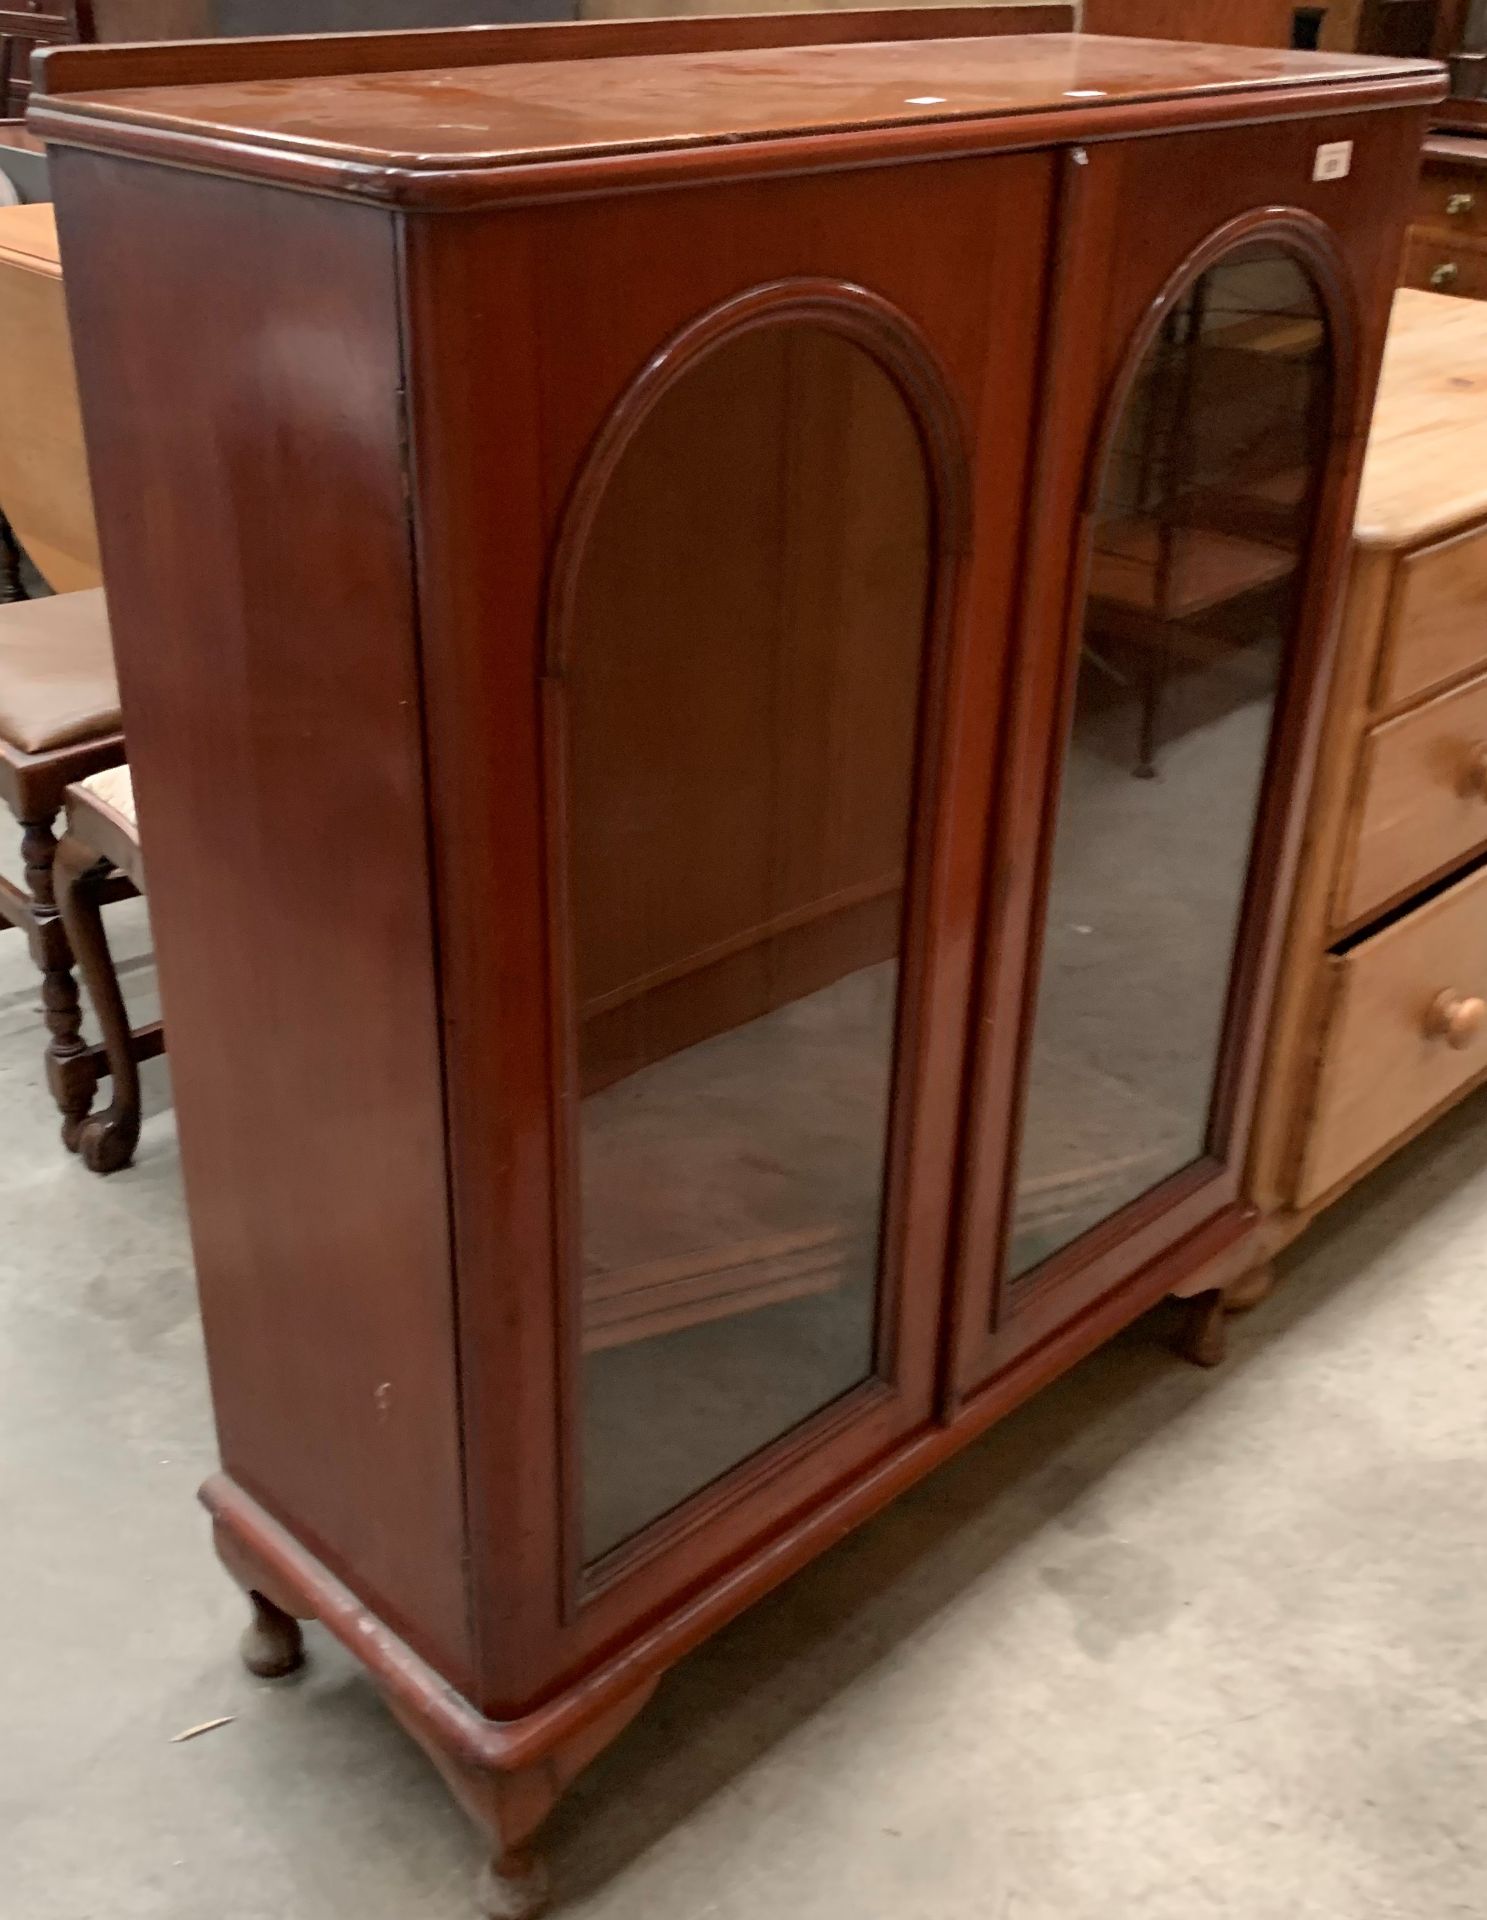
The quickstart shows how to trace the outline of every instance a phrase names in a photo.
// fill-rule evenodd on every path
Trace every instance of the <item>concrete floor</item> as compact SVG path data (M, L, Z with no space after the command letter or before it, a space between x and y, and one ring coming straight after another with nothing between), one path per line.
M1280 1294L1239 1327L1228 1367L1205 1376L1168 1356L1159 1313L1087 1363L673 1672L648 1712L583 1780L551 1823L549 1852L566 1913L592 1920L1375 1920L1438 1920L1487 1913L1487 1382L1487 1106L1478 1100L1379 1175L1297 1250ZM214 1457L163 1068L135 1170L99 1182L62 1154L37 1074L32 981L14 935L0 947L0 1910L11 1920L469 1920L478 1846L437 1782L338 1649L316 1633L308 1672L279 1686L251 1681L233 1657L242 1606L215 1565L192 1493ZM232 1723L182 1745L172 1734L229 1713ZM142 915L131 907L126 946L143 952ZM129 978L143 1011L151 979L142 965Z

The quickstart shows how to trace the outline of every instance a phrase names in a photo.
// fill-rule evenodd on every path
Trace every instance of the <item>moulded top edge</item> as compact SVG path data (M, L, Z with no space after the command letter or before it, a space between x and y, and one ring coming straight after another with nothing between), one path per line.
M217 170L288 176L302 162L324 190L341 190L388 199L410 198L387 184L392 177L491 173L561 161L625 161L779 141L984 127L993 145L998 122L1050 121L1051 137L1074 139L1136 129L1144 120L1205 119L1429 101L1444 93L1444 71L1436 63L1068 34L1035 34L997 38L880 42L719 52L649 54L403 71L188 83L39 97L31 118L48 141L143 152Z

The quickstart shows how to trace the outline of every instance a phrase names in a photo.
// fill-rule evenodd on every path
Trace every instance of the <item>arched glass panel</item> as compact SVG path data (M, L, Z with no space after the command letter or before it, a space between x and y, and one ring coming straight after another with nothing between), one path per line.
M931 491L917 428L899 388L863 347L817 324L779 322L733 338L696 362L651 406L608 482L582 553L565 653L569 934L577 1030L585 1559L604 1553L874 1372L885 1174L917 728L930 596Z
M1119 424L1097 501L1073 722L1062 774L1013 1216L1008 1273L1013 1280L1206 1152L1261 787L1282 668L1298 615L1301 575L1329 428L1332 365L1323 311L1312 278L1273 240L1240 245L1202 273L1176 303L1144 356Z

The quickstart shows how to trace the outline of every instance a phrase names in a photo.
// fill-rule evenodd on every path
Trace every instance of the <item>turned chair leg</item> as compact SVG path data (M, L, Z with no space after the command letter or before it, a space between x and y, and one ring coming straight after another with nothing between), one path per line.
M99 1112L84 1111L76 1128L75 1146L92 1172L106 1174L128 1166L138 1142L141 1121L139 1077L132 1034L102 921L101 890L113 871L112 864L69 834L56 849L54 868L57 906L78 969L81 974L101 1028L112 1093L110 1104Z
M31 953L42 975L42 1008L49 1037L45 1055L46 1080L62 1116L62 1140L69 1150L77 1150L79 1131L95 1096L97 1075L92 1056L81 1036L82 1007L73 971L73 955L55 897L55 856L54 815L23 820L21 850L26 882L32 905Z

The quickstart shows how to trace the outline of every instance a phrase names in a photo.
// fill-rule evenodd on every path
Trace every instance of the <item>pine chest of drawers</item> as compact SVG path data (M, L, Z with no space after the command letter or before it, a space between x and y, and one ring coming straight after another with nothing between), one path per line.
M1426 140L1401 278L1402 285L1474 299L1487 298L1487 137L1441 133Z
M1255 1167L1255 1187L1277 1245L1487 1076L1487 463L1487 313L1476 304L1404 288L1397 297L1360 495L1338 673L1331 698Z

